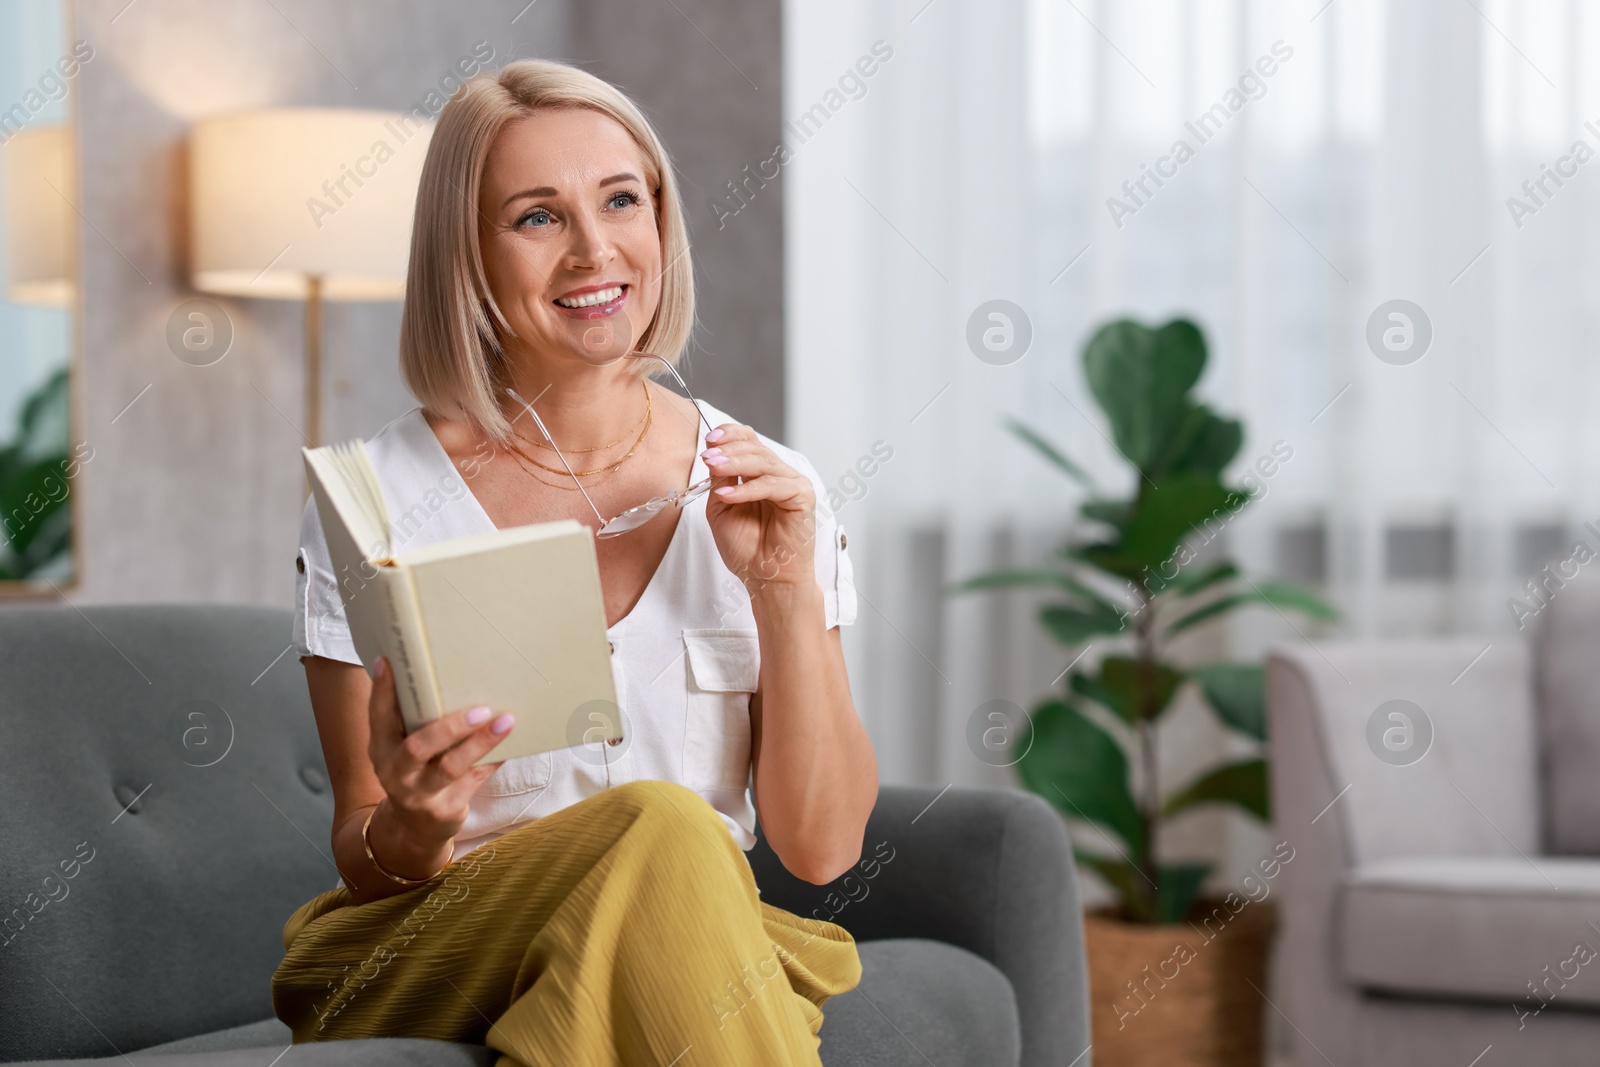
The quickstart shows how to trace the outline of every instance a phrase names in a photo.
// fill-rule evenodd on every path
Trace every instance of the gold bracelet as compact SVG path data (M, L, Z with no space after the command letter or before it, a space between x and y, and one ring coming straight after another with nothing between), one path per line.
M377 861L370 846L369 829L373 816L377 810L375 805L364 822L362 830L362 837L366 855L375 869L393 882L409 888L422 885L436 877L439 872L422 879L412 879L399 876L388 871ZM450 846L453 857L455 839L453 835L447 842ZM448 860L446 866L450 865Z

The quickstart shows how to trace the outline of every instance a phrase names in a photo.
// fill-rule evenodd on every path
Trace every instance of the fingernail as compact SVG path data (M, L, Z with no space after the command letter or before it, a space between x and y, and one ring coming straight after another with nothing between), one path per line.
M491 731L496 734L504 734L510 731L514 722L514 717L509 713L505 713L494 720L490 727Z
M387 672L388 665L386 657L381 656L376 660L375 671L375 678L382 678Z
M720 428L716 428L707 433L706 440L709 444L721 440L724 436L724 431Z
M722 486L714 490L715 493L721 496L725 496L733 492L735 487L733 486Z
M490 708L486 706L477 706L468 711L465 717L465 721L470 725L475 726L482 724L491 716L492 712Z

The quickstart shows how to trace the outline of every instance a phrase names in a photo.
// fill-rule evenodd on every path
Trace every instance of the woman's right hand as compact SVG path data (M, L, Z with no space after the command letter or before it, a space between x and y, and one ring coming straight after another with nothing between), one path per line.
M515 721L510 712L496 716L485 706L448 714L407 736L398 705L393 672L385 656L378 658L369 701L369 758L386 795L391 812L417 850L438 849L458 833L468 813L470 798L504 761L476 765L476 761L504 738Z

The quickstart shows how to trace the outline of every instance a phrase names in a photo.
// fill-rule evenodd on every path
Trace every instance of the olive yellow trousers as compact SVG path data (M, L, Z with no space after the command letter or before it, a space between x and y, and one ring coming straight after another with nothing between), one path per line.
M855 941L838 925L800 917L760 901L749 862L709 802L680 784L653 780L626 783L522 825L458 858L423 885L370 903L355 904L344 886L322 893L297 909L283 928L286 955L271 982L274 1013L291 1028L295 1042L373 1037L423 1037L483 1044L500 1052L495 1067L609 1067L613 1065L816 1065L826 998L853 989L862 976Z

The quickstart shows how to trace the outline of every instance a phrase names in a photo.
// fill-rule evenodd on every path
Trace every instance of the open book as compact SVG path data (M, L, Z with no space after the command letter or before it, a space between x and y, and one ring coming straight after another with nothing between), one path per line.
M357 440L302 451L356 651L370 671L379 655L387 656L394 674L400 709L407 733L443 716L480 704L515 715L515 726L478 764L621 737L593 532L573 519L491 531L395 553L384 496L362 442Z

